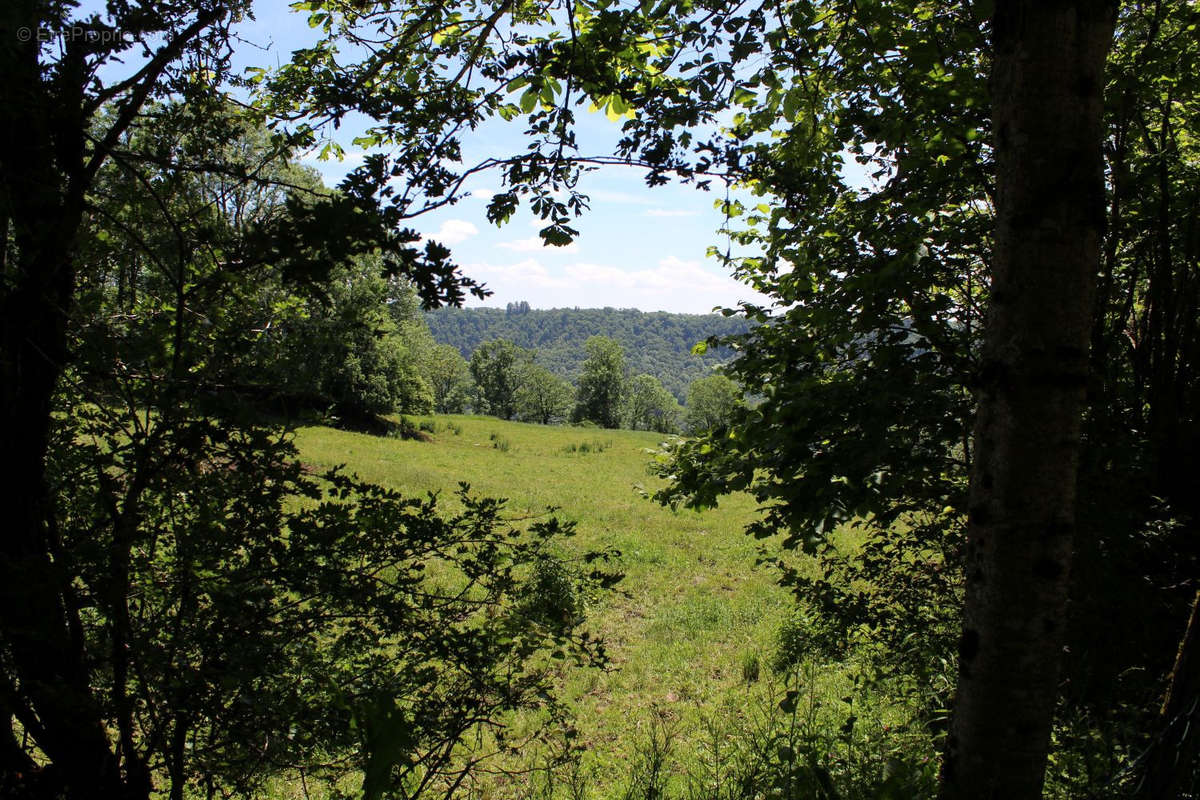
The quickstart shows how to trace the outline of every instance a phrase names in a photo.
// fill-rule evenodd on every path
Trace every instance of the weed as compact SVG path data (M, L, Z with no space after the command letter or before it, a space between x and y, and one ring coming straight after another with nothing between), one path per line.
M579 444L571 443L563 448L562 452L569 454L580 453L578 454L601 453L612 447L612 440L607 441L593 440L583 442Z
M745 683L749 684L757 682L760 676L760 661L757 653L753 652L748 652L743 654L741 662L741 668L742 678Z
M668 796L668 789L670 777L669 760L673 750L676 737L676 726L672 718L665 712L654 708L650 720L649 727L638 749L638 757L631 763L630 776L622 800L665 800Z

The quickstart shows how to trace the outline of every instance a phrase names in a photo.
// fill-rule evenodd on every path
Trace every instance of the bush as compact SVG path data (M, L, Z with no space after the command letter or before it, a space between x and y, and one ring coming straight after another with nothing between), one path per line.
M605 662L599 646L576 627L582 613L578 598L616 580L599 568L585 572L555 555L556 541L573 534L573 525L548 518L517 531L503 519L503 502L458 492L461 511L447 512L433 496L418 501L332 470L316 478L298 460L289 436L281 431L176 415L128 416L76 402L57 424L51 462L62 555L74 564L80 593L95 600L81 613L79 636L96 661L92 679L108 720L128 720L113 687L116 656L138 678L120 687L144 714L126 731L156 770L154 781L180 790L255 796L283 765L309 770L309 781L336 783L359 766L374 789L427 780L428 790L441 792L479 764L466 754L476 733L501 731L513 712L536 709L543 724L521 734L549 738L565 727L565 711L554 698L553 654L596 665ZM205 745L176 751L168 746L182 736ZM125 488L136 484L136 513L119 513L131 499ZM111 570L112 553L124 553L124 570ZM607 554L588 555L598 568ZM136 614L121 612L134 597Z

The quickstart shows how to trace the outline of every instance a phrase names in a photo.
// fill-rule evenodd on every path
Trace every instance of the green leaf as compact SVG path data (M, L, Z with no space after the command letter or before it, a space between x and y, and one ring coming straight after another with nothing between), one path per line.
M621 97L614 94L609 97L606 107L606 117L611 121L615 122L626 116L632 116L630 105Z
M569 245L578 234L578 231L566 225L556 223L540 230L539 235L545 244L558 247Z
M529 87L521 96L519 102L520 108L523 113L529 113L533 111L537 104L539 99L539 92L533 87Z

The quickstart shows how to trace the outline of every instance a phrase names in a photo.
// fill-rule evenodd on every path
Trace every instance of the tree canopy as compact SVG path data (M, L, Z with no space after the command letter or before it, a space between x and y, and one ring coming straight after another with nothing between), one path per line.
M981 309L1016 306L1033 284L990 294L997 267L997 208L1013 195L997 195L997 98L988 89L998 36L1037 37L1008 4L995 3L998 17L984 16L984 5L792 3L782 17L748 9L737 28L712 38L728 43L734 66L697 62L696 93L723 77L741 90L742 110L733 117L724 161L764 203L731 198L729 212L735 242L763 249L730 265L776 301L776 309L743 308L765 323L735 340L740 354L726 371L762 394L762 402L737 414L728 432L679 445L662 471L679 479L659 496L667 502L704 507L727 491L749 490L763 503L763 517L751 531L821 556L821 576L785 570L785 577L820 621L811 640L829 657L878 656L881 671L933 708L949 707L948 682L931 665L954 662L961 632L951 599L961 590L970 473L983 468L973 432L979 400L1018 379L983 349L984 331L1000 323ZM1099 275L1097 304L1087 310L1088 284L1043 291L1042 321L1090 314L1091 382L1079 465L1080 507L1062 513L1079 522L1064 686L1083 728L1092 710L1136 706L1139 689L1119 674L1137 664L1159 664L1148 685L1162 685L1193 591L1172 592L1162 583L1194 518L1194 502L1152 463L1173 463L1172 475L1192 474L1172 443L1193 436L1194 418L1175 417L1175 401L1151 392L1150 363L1157 358L1173 397L1192 396L1196 384L1188 368L1195 341L1194 246L1185 243L1189 221L1167 209L1192 190L1179 180L1194 164L1184 121L1196 88L1173 67L1194 63L1194 38L1175 36L1197 19L1187 4L1124 4L1120 11L1104 84L1104 129L1090 128L1054 166L1077 169L1054 192L1095 182L1072 201L1086 223L1053 226L1076 231L1072 246L1085 250L1102 206L1107 222L1097 264L1082 269ZM1087 23L1089 72L1078 84L1096 89L1095 47L1104 45L1104 4L1075 9ZM1052 786L1069 794L1094 791L1078 773L1057 765L1048 775ZM1138 721L1110 721L1105 736L1153 729L1153 709L1142 704ZM1003 113L1019 113L1045 89L1035 83L1009 94ZM831 538L840 525L853 525L864 543L856 553ZM1034 448L1049 445L1034 425L1008 434ZM1028 206L1013 225L1049 218L1050 205ZM1165 612L1151 626L1129 591ZM1029 317L1003 346L1011 348L1037 327ZM1040 669L1057 659L1057 649L1036 656L1023 654ZM1059 580L1062 550L1040 566ZM853 158L870 177L852 180L843 166ZM1172 436L1153 435L1152 420L1168 418ZM1078 438L1065 421L1055 432L1064 443ZM1041 149L1067 141L1065 122ZM1074 480L1067 477L1051 493L1069 498ZM668 135L648 122L631 135ZM1166 590L1152 601L1134 583ZM1070 738L1073 722L1061 720L1057 736ZM1044 632L1066 623L1060 607ZM1111 553L1135 551L1146 558L1112 559ZM1149 547L1149 530L1171 531ZM1101 149L1106 192L1098 195ZM1085 350L1076 342L1061 349L1061 356ZM1079 387L1077 367L1061 382ZM1128 634L1112 636L1115 619ZM1045 761L1032 757L1039 778Z
M689 386L684 421L689 431L697 434L726 428L732 421L738 408L744 404L740 387L732 380L724 375L717 374L696 380Z
M633 377L629 382L625 403L626 424L633 430L645 429L663 433L675 433L678 428L681 411L680 405L653 375L643 373Z
M471 354L470 371L476 385L476 395L474 405L475 411L511 420L517 412L516 395L520 385L521 371L525 362L530 359L530 354L506 340L501 339L483 344Z
M604 428L619 428L628 377L623 348L615 340L601 336L593 336L584 344L587 356L582 366L572 417L573 421L591 421Z

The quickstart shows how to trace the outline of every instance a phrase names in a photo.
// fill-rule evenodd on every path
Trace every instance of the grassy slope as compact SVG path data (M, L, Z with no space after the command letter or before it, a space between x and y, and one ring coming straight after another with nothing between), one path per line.
M754 512L753 500L742 495L726 499L719 509L707 513L671 512L641 497L638 487L653 491L658 481L646 473L646 449L659 443L659 434L512 423L485 417L436 417L433 442L403 441L318 428L301 428L296 439L304 460L319 466L343 465L365 478L411 493L444 490L448 498L459 481L468 481L476 493L509 498L509 514L539 513L550 505L561 506L560 516L577 521L578 533L573 546L583 549L614 546L623 552L624 596L613 595L591 610L591 628L606 639L616 669L609 673L579 672L566 675L567 694L576 700L582 734L600 765L625 758L641 739L652 708L677 721L685 735L703 710L715 710L726 695L742 681L742 659L751 652L766 655L781 620L793 604L766 569L755 569L756 543L741 531Z

